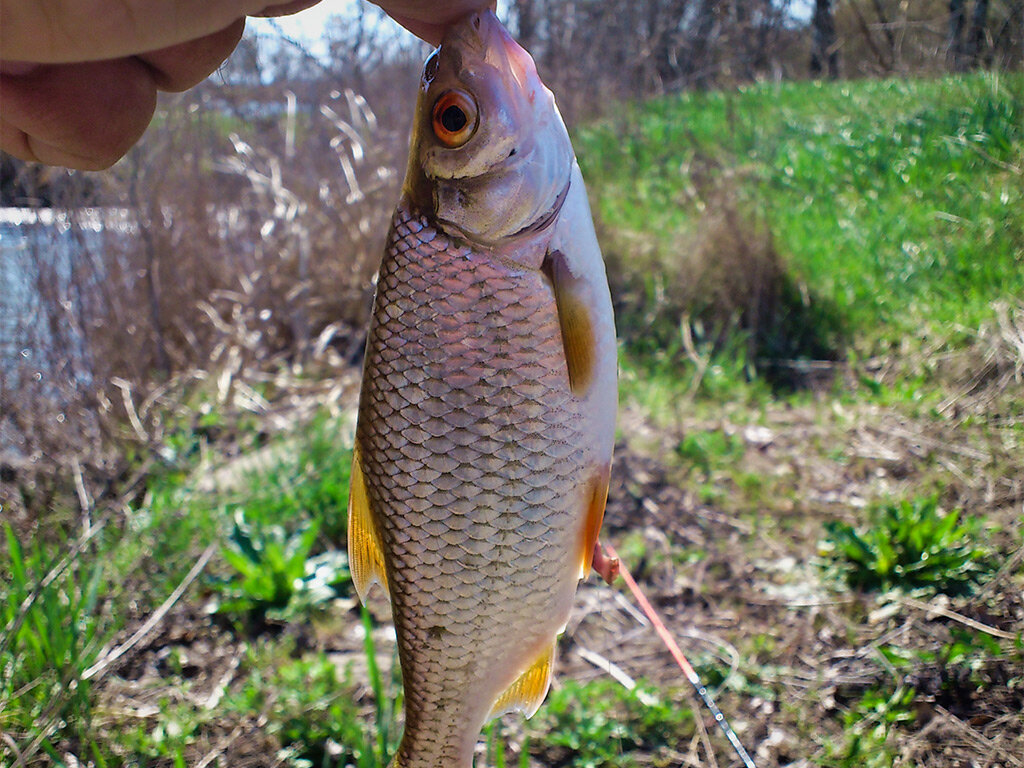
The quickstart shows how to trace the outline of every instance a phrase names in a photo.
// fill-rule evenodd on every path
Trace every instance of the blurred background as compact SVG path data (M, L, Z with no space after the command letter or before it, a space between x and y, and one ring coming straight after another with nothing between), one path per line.
M606 259L619 329L623 402L607 532L667 612L760 765L1022 765L1024 684L1021 542L1024 476L1024 0L521 0L499 4L499 15L534 56L571 129ZM0 565L0 759L7 765L385 765L399 731L400 698L385 606L354 607L343 549L351 432L375 273L403 175L416 86L427 49L367 3L329 2L291 19L255 22L221 71L186 94L164 95L144 139L107 173L72 172L0 157ZM560 650L562 682L530 725L510 717L493 727L477 766L730 764L730 752L644 630L603 585L588 584Z

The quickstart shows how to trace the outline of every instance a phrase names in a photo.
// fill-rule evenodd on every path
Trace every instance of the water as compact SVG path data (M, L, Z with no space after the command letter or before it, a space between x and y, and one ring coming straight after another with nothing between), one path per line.
M48 209L0 208L0 370L5 388L14 389L27 369L30 375L38 377L59 367L82 371L85 367L78 365L67 366L68 359L57 359L50 322L55 322L61 335L60 355L84 355L83 341L73 322L73 298L84 286L73 284L74 265L101 252L105 237L130 235L137 230L125 209L82 209L71 212Z

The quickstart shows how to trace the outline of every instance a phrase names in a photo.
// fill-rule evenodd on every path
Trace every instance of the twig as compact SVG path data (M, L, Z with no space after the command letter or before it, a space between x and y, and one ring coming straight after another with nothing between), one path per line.
M999 750L999 745L976 731L975 729L941 706L936 704L935 709L977 746L995 754L999 754L1003 759L1019 768L1024 768L1024 762L1015 757L1005 750Z
M142 442L149 443L149 437L145 431L136 411L131 394L131 383L126 380L119 377L113 377L110 382L121 391L123 404L130 423L135 432Z
M908 597L901 597L897 599L903 604L930 613L935 613L997 638L1011 640L1016 639L1018 635L1016 634L997 629L963 615L940 606L933 605Z
M205 768L233 744L244 731L244 723L239 723L234 729L211 750L196 764L195 768ZM262 729L268 720L265 714L261 714L259 718L255 723L255 727Z
M35 735L29 744L18 755L12 768L24 768L39 749L44 741L59 727L63 720L60 709L66 702L62 695L54 695L49 701L44 711L35 718ZM62 691L78 682L72 679L73 672L69 670L65 677L59 681Z
M967 447L945 442L928 437L922 434L898 427L881 428L873 426L872 430L882 434L887 434L911 442L915 442L932 449L958 454L974 460L988 462L992 460L991 455L987 453Z
M694 718L700 740L712 768L718 768L717 760L712 747L707 729L704 723L703 718L698 715L699 705L699 701L694 697L695 710L694 711ZM689 693L693 698L693 691Z
M21 753L15 740L5 731L0 731L0 735L11 751L17 761L21 761L22 759Z
M948 140L974 151L985 160L994 164L1002 169L1019 176L1024 174L1024 169L997 159L993 157L975 144L966 140L965 138L957 136L958 137L948 137Z
M606 657L579 645L576 649L577 654L583 659L599 669L605 672L630 692L635 692L638 699L646 706L653 706L657 700L644 691L638 690L636 681L618 665Z
M246 647L244 644L237 649L230 662L227 669L215 687L206 700L203 705L205 709L212 710L218 705L231 682L240 663L241 656Z
M82 469L78 456L72 457L72 468L74 477L76 493L78 498L82 515L83 529L88 530L91 526L90 513L93 506L93 503L89 497L85 487Z
M684 315L680 321L681 341L687 356L697 369L688 394L691 398L695 395L699 388L710 362L710 357L701 357L697 351L693 338L688 315Z
M1015 571L1021 564L1024 559L1024 546L1021 546L1002 566L992 579L989 580L972 600L972 602L977 602L986 598L992 593L1002 580Z
M210 544L203 552L200 557L183 580L171 594L140 628L124 643L105 655L93 665L83 672L82 679L88 680L102 672L125 653L133 647L151 631L155 628L203 569L216 550L216 544Z

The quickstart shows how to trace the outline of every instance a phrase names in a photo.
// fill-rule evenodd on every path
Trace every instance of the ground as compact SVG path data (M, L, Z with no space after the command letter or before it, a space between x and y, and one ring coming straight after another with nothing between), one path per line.
M758 766L813 765L1021 766L1024 753L1024 663L1019 637L1024 618L1020 545L1024 496L1017 432L936 416L932 407L915 416L909 408L851 401L828 390L752 408L747 404L714 407L682 400L669 418L652 419L648 410L627 402L623 410L603 536L614 544L706 682ZM351 686L346 691L367 714L374 709L359 611L353 598L342 599L310 621L268 622L247 631L206 611L209 591L194 586L154 628L100 677L99 710L107 727L152 733L168 724L168 712L192 710L187 758L190 765L270 766L294 759L266 722L283 717L272 696L239 706L253 674L270 675L274 665L322 650ZM860 522L866 504L923 492L939 492L941 508L984 519L984 536L1000 559L992 576L970 594L952 597L929 590L860 591L847 589L824 569L823 524L832 520ZM628 687L638 679L675 708L699 713L703 727L680 725L665 742L623 750L622 765L736 765L738 760L621 584L608 587L593 576L581 585L574 614L559 645L555 695L574 679L585 687L602 678ZM529 736L529 765L584 765L577 751L547 743L545 730L568 726L542 711L530 724L508 716L500 731L513 756ZM376 658L388 678L394 655L386 605L379 594L374 600ZM116 639L123 643L149 616L141 614Z

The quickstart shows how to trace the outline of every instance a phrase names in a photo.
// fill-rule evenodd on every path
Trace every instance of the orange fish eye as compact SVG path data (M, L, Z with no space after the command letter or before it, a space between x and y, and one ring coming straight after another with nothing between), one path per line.
M462 146L471 138L478 124L478 112L476 104L472 97L464 91L450 90L440 95L434 105L432 112L432 128L437 139L446 147L455 148Z

